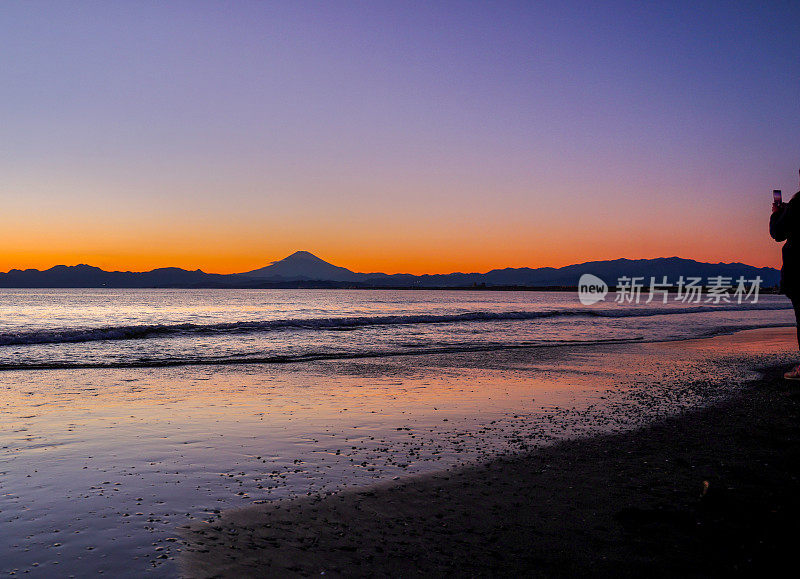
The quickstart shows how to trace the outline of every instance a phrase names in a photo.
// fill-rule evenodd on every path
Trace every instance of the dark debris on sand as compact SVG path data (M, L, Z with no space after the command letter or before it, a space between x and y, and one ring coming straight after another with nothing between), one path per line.
M524 455L498 459L487 464L407 480L363 490L257 506L224 514L218 521L186 528L183 570L186 577L249 577L329 575L340 576L599 576L697 576L762 575L794 563L800 506L798 475L800 431L800 384L783 382L778 369L768 369L766 377L709 408L685 413L637 431L565 442Z

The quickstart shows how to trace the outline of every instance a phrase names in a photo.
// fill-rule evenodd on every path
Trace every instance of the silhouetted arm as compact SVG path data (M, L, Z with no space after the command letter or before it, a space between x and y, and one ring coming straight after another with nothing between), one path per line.
M780 242L786 240L791 229L793 213L790 203L782 204L781 208L774 212L770 217L769 230L771 237L776 241Z

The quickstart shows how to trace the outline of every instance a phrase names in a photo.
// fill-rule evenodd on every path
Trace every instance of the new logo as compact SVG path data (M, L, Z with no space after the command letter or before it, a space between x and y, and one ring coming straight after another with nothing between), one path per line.
M603 300L608 292L608 285L601 279L594 275L586 273L580 276L578 287L578 295L580 302L584 305L591 305Z

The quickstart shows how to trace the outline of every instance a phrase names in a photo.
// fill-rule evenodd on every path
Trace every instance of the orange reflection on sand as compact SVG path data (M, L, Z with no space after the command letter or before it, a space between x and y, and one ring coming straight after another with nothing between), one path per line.
M755 354L768 352L776 353L797 351L797 344L796 331L794 327L779 327L777 328L764 328L738 332L733 334L701 339L670 342L663 344L668 349L673 350L677 349L681 350L692 349L711 353L726 354Z

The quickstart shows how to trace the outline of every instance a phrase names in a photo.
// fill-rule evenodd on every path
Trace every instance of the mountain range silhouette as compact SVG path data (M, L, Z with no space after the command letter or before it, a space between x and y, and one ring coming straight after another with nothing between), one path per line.
M513 287L574 287L583 273L595 274L613 287L621 276L644 278L646 285L653 276L659 284L666 275L668 283L676 283L679 277L701 277L705 283L708 278L716 276L730 277L734 283L740 275L749 280L761 277L761 287L777 286L780 274L777 269L756 267L740 263L707 263L676 257L637 260L625 259L589 262L561 267L495 269L485 273L412 274L360 273L327 262L307 251L299 251L259 269L238 274L216 274L171 267L144 272L107 271L85 264L71 266L59 265L43 271L32 269L23 270L15 269L0 274L0 288L91 287L140 288L174 287L187 288L293 288L297 287L320 288L445 288L486 287L504 288Z

